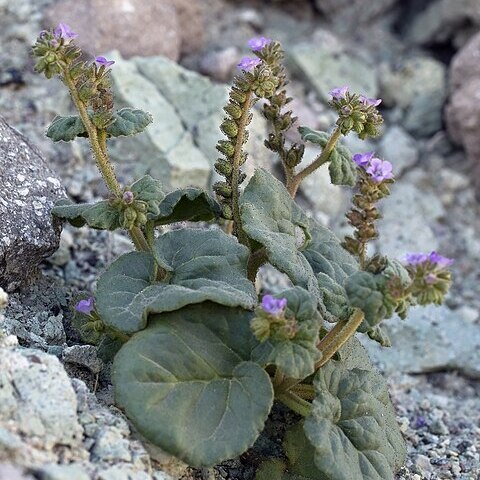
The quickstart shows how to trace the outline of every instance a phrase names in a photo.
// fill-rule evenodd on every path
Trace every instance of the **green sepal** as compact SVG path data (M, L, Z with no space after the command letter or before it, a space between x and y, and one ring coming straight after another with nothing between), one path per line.
M348 368L340 361L332 360L318 371L314 380L314 385L317 395L312 405L312 411L305 421L304 431L314 450L314 462L320 473L318 479L343 480L347 478L367 478L373 480L394 480L394 473L402 466L406 453L405 444L395 418L395 413L389 397L386 383L383 377L366 364L364 368Z
M153 120L153 119L150 113L138 109L128 108L123 108L113 113L112 118L112 122L106 129L107 135L110 137L129 136L141 133Z
M114 230L121 227L119 219L119 211L108 201L104 200L96 203L88 204L76 204L68 199L60 199L52 209L52 214L57 217L67 221L75 227L81 227L87 224L92 228L104 230Z
M176 310L188 305L203 302L209 300L226 306L253 309L257 302L257 296L253 285L246 277L246 267L249 252L247 248L240 244L232 237L219 230L182 229L169 232L156 239L154 251L157 262L150 253L140 252L131 252L123 255L110 265L98 280L95 298L97 311L103 322L109 327L124 333L130 334L145 328L150 314ZM169 273L167 283L156 281L156 263L158 263Z
M349 149L339 143L338 142L329 157L329 171L332 184L336 185L355 186L357 177L357 171L356 166L352 160L352 154ZM312 142L324 148L329 140L330 136L327 132L316 131L304 126L298 128L303 140Z
M263 428L273 402L273 388L268 375L260 366L249 359L249 350L254 340L248 328L250 313L237 309L231 309L210 303L206 303L169 313L154 316L146 329L135 334L121 349L114 361L112 375L116 400L140 433L147 439L167 452L196 467L209 466L239 455L253 444Z
M77 137L87 137L88 135L85 127L80 117L76 115L72 116L56 116L48 128L46 134L53 142L63 141L68 142L73 140Z
M272 364L277 366L286 375L291 378L302 379L314 373L315 362L321 358L321 354L317 347L319 339L319 331L322 324L322 319L317 310L317 301L305 290L300 287L296 287L277 294L275 298L287 298L286 318L295 318L297 329L295 336L291 339L277 339L271 338L261 343L252 351L252 358L264 366Z
M189 187L183 189L179 189L169 193L159 205L159 212L156 216L152 218L156 226L185 221L196 222L212 220L221 216L221 206L204 190L199 188Z

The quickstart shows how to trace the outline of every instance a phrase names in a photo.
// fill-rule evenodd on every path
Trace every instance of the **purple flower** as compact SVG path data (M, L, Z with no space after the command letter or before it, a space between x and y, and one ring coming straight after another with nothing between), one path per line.
M278 299L273 297L272 295L265 295L262 300L262 309L267 313L272 315L276 315L282 312L286 308L287 304L287 298L282 298Z
M94 299L91 295L88 299L80 300L75 307L76 311L86 315L90 315L94 308Z
M63 38L65 42L65 44L68 44L72 40L78 36L78 34L74 33L68 25L64 23L60 23L54 31L54 34L57 39Z
M261 36L260 37L256 37L251 39L248 43L248 46L254 51L260 51L266 46L272 42L272 40L268 38Z
M243 57L238 66L240 68L243 70L247 71L251 71L261 63L261 60L258 58L247 57Z
M363 95L360 95L359 98L362 103L367 106L375 106L375 107L381 104L382 103L382 99L369 98Z
M450 266L454 263L454 260L450 258L445 257L439 254L435 251L433 251L429 254L428 259L431 263L436 265L439 269L444 269Z
M124 192L122 198L124 202L124 203L129 204L133 203L134 197L134 193L131 191L128 190Z
M95 63L99 66L103 66L106 68L107 68L114 64L116 62L112 60L112 61L107 60L105 57L101 56L97 56L95 59Z
M385 180L393 178L393 167L391 163L387 161L384 161L378 158L373 158L370 162L369 166L366 170L367 172L376 183L380 183Z
M353 156L353 160L359 167L366 168L368 167L370 163L374 156L374 152L372 151L373 152L368 152L363 154L359 153L358 153Z
M342 86L344 87L339 87L332 89L329 93L334 99L339 100L345 98L349 88L348 86Z
M407 253L405 257L407 263L411 266L416 266L422 264L426 262L429 256L423 253L416 253L410 252L412 253Z

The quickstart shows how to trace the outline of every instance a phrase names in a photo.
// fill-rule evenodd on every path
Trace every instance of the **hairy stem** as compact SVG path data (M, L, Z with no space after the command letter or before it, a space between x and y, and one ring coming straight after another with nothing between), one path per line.
M240 167L242 156L242 149L245 139L245 134L248 121L253 100L253 93L251 90L246 93L246 99L243 105L243 111L238 123L238 133L236 138L235 149L233 159L231 184L232 190L232 204L233 226L233 232L237 237L241 243L248 246L248 238L242 230L239 206L239 198L240 194L239 189Z
M139 227L134 227L128 231L131 238L137 250L141 251L145 251L147 252L151 251L150 247L142 231Z
M293 198L295 197L300 184L306 177L312 173L322 165L328 161L331 154L341 136L341 131L338 126L333 132L324 148L321 153L313 162L298 173L294 175L287 188L290 194Z
M299 383L291 388L292 393L293 393L306 400L313 400L315 397L315 390L313 386L314 385Z
M354 335L364 318L364 313L357 308L352 315L346 320L340 320L332 330L322 339L318 345L319 350L322 352L322 358L316 363L315 367L316 369L320 368L327 363L340 348Z
M279 394L276 398L281 402L292 410L301 415L306 417L310 414L311 410L311 404L294 393L290 392L286 392Z
M63 69L63 79L70 92L73 101L77 109L88 134L89 139L97 165L109 190L117 196L121 196L121 187L117 180L113 167L110 162L106 153L105 148L102 144L99 137L101 137L104 144L106 143L106 133L101 131L99 136L99 131L91 121L88 114L87 108L80 98L77 89L68 69Z

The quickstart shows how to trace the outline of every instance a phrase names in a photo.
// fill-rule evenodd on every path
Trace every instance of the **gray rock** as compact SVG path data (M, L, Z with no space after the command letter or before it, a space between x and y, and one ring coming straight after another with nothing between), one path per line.
M399 182L391 187L391 195L378 204L384 216L378 223L379 237L377 248L381 253L397 258L402 258L407 251L432 251L438 247L438 241L431 226L444 215L443 205L435 195L427 191L421 191L412 184Z
M109 427L101 430L98 434L92 452L94 459L106 462L117 462L124 461L128 462L132 459L130 450L129 449L129 443L123 436L122 432L117 428L113 427Z
M209 51L205 53L200 60L200 72L220 82L225 82L231 79L234 71L239 60L239 50L235 47L228 47L218 51Z
M154 122L142 134L127 140L121 139L112 142L111 154L114 159L126 165L135 165L135 175L147 172L160 179L171 188L192 185L206 187L210 185L213 165L218 154L214 146L222 136L219 126L224 116L222 108L227 102L228 92L225 86L213 84L209 79L186 69L163 57L135 58L130 61L124 61L117 53L109 55L117 61L113 73L113 80L117 103L121 106L131 106L149 111L154 116ZM270 155L263 145L263 140L266 136L266 122L257 114L250 128L250 138L247 147L258 165L268 166Z
M38 264L45 258L52 254L59 245L60 223L52 218L50 212L54 202L66 195L58 178L48 166L37 149L31 145L19 132L12 128L0 117L0 216L1 220L0 237L0 285L8 291L12 291L30 280L36 271Z
M381 156L393 164L395 174L398 175L411 167L418 161L419 153L415 139L399 126L395 125L387 129L386 133L381 139L379 145L379 152Z
M464 30L466 25L470 25L478 27L480 24L480 0L437 0L432 2L422 11L414 17L407 31L407 39L411 42L418 45L427 45L437 43L443 44L456 35Z
M294 72L305 80L323 101L329 101L329 93L333 88L348 84L352 92L361 93L374 98L378 93L378 85L375 67L366 63L361 59L350 54L339 52L332 52L321 45L303 43L297 45L290 50L289 57Z
M311 203L313 207L312 210L316 213L321 212L327 215L328 219L338 216L340 212L344 211L347 203L347 196L345 192L342 188L331 183L328 169L328 165L323 165L304 180L301 184L301 191ZM320 150L307 145L305 152L306 164L310 162L319 154Z
M341 30L346 31L353 29L358 29L370 24L383 15L398 1L396 0L371 0L367 2L360 0L316 0L315 3L317 7L328 19L336 24Z
M62 359L64 362L76 364L88 368L93 373L99 373L103 367L103 361L97 357L97 348L92 345L72 345L74 346L67 347L63 350Z
M415 57L403 61L400 65L393 68L385 65L381 68L379 76L380 82L381 97L386 105L391 107L396 106L402 109L404 114L402 124L411 134L417 137L429 136L441 129L442 123L442 112L447 93L446 88L446 70L444 64L431 58L423 57Z
M0 480L34 480L34 477L25 473L24 473L23 469L11 464L0 464Z
M385 321L385 327L392 341L392 347L384 348L362 335L360 337L373 359L388 374L403 372L408 373L420 373L454 369L459 371L466 376L476 379L480 379L480 339L478 333L478 326L467 322L453 311L446 307L427 306L411 309L408 318L403 321L397 318Z
M55 461L57 453L54 451L60 446L81 449L83 431L77 419L77 406L76 397L67 375L57 358L39 351L28 349L4 349L0 350L0 363L2 367L2 379L0 383L0 429L4 432L3 439L10 437L6 449L0 448L0 461L10 461L20 465L29 466L39 461Z

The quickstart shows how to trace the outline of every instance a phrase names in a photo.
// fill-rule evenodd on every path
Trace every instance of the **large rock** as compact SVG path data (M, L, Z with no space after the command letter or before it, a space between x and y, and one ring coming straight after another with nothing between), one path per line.
M190 53L201 48L203 44L203 25L198 3L194 0L159 0L146 2L142 0L86 0L81 2L71 0L55 3L46 13L45 23L47 27L52 27L61 22L67 23L79 36L77 40L79 45L92 54L104 53L117 48L125 58L136 55L148 56L153 55L163 55L177 61L181 53Z
M56 461L58 448L71 449L81 448L83 432L77 418L77 399L68 377L61 364L57 358L39 351L27 349L19 350L0 347L0 363L2 367L0 376L0 461L27 466L38 463Z
M442 218L445 213L441 202L434 194L419 189L411 183L400 182L392 186L390 196L379 203L383 218L378 222L379 238L377 249L383 254L396 258L402 258L406 252L428 252L438 248L438 241L434 232L435 222Z
M320 98L326 101L330 99L329 93L333 88L345 85L350 86L350 91L364 94L369 97L375 97L378 93L378 85L376 71L373 65L369 65L363 60L350 54L339 51L330 51L319 45L303 43L292 48L289 54L294 72L305 80L316 92Z
M472 31L480 25L480 0L436 0L429 3L427 8L416 15L410 23L407 34L407 39L411 42L418 45L444 44L457 35L463 36L466 31L471 31L466 27L471 27ZM461 43L463 38L458 38L457 42Z
M0 263L0 285L8 291L12 291L30 280L40 262L53 253L58 246L60 233L60 224L51 217L50 211L55 201L66 195L58 178L47 165L38 150L29 143L19 132L12 128L0 117Z
M421 373L455 369L467 376L476 379L480 379L480 328L478 324L469 323L460 315L444 306L439 307L429 306L424 308L420 307L411 310L407 319L403 321L397 318L391 319L385 322L385 327L392 341L392 348L384 348L360 335L370 354L386 373Z
M131 106L149 111L153 116L153 123L140 135L127 139L119 139L111 142L111 152L113 158L124 165L132 165L135 169L134 174L138 175L148 171L151 175L161 179L168 187L181 187L192 185L206 187L211 184L213 164L218 156L215 146L218 140L224 137L218 128L225 115L222 109L228 98L228 91L225 86L213 84L208 78L186 69L163 57L153 57L147 58L136 57L128 61L123 59L116 52L109 55L117 61L112 73L117 106ZM250 134L247 148L257 165L268 167L270 155L262 144L267 135L266 122L260 115L255 115L254 120L249 128Z
M399 107L403 112L403 126L413 135L417 137L429 136L441 129L442 125L442 112L447 93L446 78L446 68L442 63L432 58L424 57L413 57L405 60L398 65L392 66L383 65L379 75L381 87L381 96L386 106Z
M469 157L477 162L480 158L480 141L478 133L480 128L480 34L476 34L454 58L451 65L450 78L450 96L446 111L446 119L448 130L452 141L463 146Z

